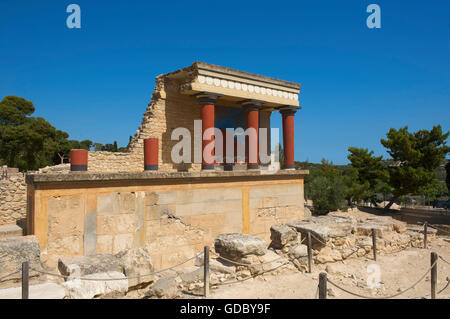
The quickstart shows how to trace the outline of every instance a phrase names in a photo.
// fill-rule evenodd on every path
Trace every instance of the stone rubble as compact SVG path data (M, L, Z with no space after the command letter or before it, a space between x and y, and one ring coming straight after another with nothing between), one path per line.
M0 238L0 278L22 268L22 262L28 261L31 268L41 269L40 248L36 236L32 235L28 236L23 236L16 237ZM1 281L8 281L21 278L21 273L19 272ZM36 272L30 272L30 276L37 276Z
M312 235L313 262L320 264L332 263L350 258L362 257L372 253L372 229L375 229L377 241L377 252L388 253L411 247L421 247L423 243L423 227L411 227L390 217L370 217L360 221L344 212L334 212L324 216L312 216L308 221L295 221L282 225L277 225L271 229L273 235L272 246L279 248L276 252L294 260L294 264L300 269L306 269L305 264L307 260L307 248L284 249L289 243L284 244L279 239L280 228L287 232L286 226L298 232L299 237L306 238L308 231ZM429 230L428 240L432 241L437 231Z

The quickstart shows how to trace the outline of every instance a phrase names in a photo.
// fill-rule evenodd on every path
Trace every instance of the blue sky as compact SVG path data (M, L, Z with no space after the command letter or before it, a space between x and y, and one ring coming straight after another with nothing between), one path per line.
M125 145L141 123L141 118L153 92L155 76L187 66L197 60L300 83L302 87L299 101L304 108L295 115L295 159L319 162L323 157L338 164L347 163L347 147L352 146L371 148L378 155L387 156L379 141L391 127L397 128L408 125L411 130L428 129L440 123L444 130L450 130L450 2L442 0L366 1L358 0L336 1L139 1L135 0L121 1L18 1L0 1L0 96L17 95L32 101L36 107L35 116L42 116L57 128L68 132L73 139L90 139L103 144L117 140L120 145ZM82 14L81 29L67 29L66 24L66 8L71 2L80 5ZM366 8L371 2L381 6L381 29L369 29L366 25ZM280 115L274 112L271 125L281 127Z

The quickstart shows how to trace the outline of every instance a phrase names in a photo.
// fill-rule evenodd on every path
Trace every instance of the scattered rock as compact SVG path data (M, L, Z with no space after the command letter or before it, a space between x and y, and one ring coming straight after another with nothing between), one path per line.
M396 232L401 234L406 232L407 229L406 224L407 223L396 220L393 219L393 227Z
M371 248L372 246L372 238L367 236L361 236L356 238L356 245L359 247L363 247L363 248L367 247Z
M229 233L225 234L221 234L216 237L214 244L215 250L219 255L231 260L238 260L245 256L250 255L256 255L260 256L265 254L267 250L265 242L260 238L244 234L238 233Z
M85 256L77 256L69 258L60 258L58 261L58 268L61 274L67 276L71 276L72 274L78 276L82 276L99 273L116 272L123 273L123 268L121 264L120 260L113 255L107 254L95 254L97 255Z
M181 279L177 277L165 277L167 278L162 278L156 281L145 294L145 297L150 298L165 298L172 299L177 297L179 293L178 285L181 281Z
M189 272L184 273L180 275L180 279L182 280L183 284L189 284L203 279L204 273L204 269L202 268L197 268L196 270Z
M327 246L320 250L319 255L315 256L315 260L319 263L326 263L338 261L342 260L342 256L340 252L336 250L334 250L330 247Z
M129 289L140 289L146 286L155 280L155 275L146 276L142 276L153 272L154 268L151 261L150 255L147 248L139 247L137 248L132 248L123 250L114 256L118 259L126 277L130 278L128 282L129 286Z
M236 271L236 266L231 263L226 261L219 258L218 259L210 258L210 268L211 272L215 272L227 274L234 274ZM196 257L195 261L195 265L199 267L202 267L204 263L204 258L203 254L200 254Z
M247 269L243 269L239 271L237 275L237 279L240 280L251 277L252 275L251 271Z
M289 253L294 256L293 257L298 259L299 258L303 257L308 256L308 250L306 245L301 244L296 246L291 247Z
M312 216L311 210L306 206L304 208L304 218L305 220L309 220Z
M337 263L333 263L331 264L327 264L326 268L326 272L331 275L334 275L347 276L348 274L346 270L347 269L345 265L341 265Z
M110 294L115 294L124 295L128 290L128 280L122 272L110 271L111 272L96 273L85 275L84 278L99 279L106 279L104 280L81 280L74 277L63 283L62 285L66 290L68 299L89 299ZM108 279L116 279L114 280L106 280Z
M66 297L66 293L65 289L61 285L54 283L43 283L45 284L29 285L29 299L62 299ZM0 289L0 299L22 299L22 287L14 287L12 288Z
M255 263L254 265L250 266L249 265L249 269L253 275L256 274L260 274L265 272L272 271L280 267L288 261L287 259L283 257L278 255L274 252L270 250L268 250L266 254L258 258L260 263L261 264Z
M329 237L331 231L329 227L323 226L314 222L310 221L293 221L287 225L297 230L296 231L301 233L302 237L307 237L308 232L310 232L312 236L312 244L314 249L320 248L325 246L327 241L328 241Z
M334 215L330 215L331 213L327 215L323 216L316 217L315 222L327 227L330 228L329 237L333 238L338 237L344 237L350 235L355 229L357 224L356 219L352 219L347 217L343 217L342 215L347 213L341 213L337 216L337 211Z
M297 240L297 232L290 227L286 225L275 225L270 228L271 234L271 243L274 248L282 248L287 244L289 243Z
M20 236L16 237L0 238L0 277L4 276L22 268L22 262L28 261L30 267L34 268L41 269L40 254L40 248L36 236L32 235L30 236ZM8 277L3 280L3 281L20 278L22 277L20 272L16 274ZM30 274L36 273L30 271Z

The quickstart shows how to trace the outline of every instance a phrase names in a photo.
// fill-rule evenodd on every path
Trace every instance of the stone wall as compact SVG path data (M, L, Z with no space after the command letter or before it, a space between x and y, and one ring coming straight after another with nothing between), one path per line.
M126 248L143 246L149 248L155 268L164 268L191 257L202 250L204 245L212 245L213 238L218 234L230 232L243 232L257 236L269 242L271 224L303 219L303 180L298 173L290 176L257 175L256 179L239 176L226 178L220 177L213 179L205 177L194 181L189 176L175 180L165 178L161 180L121 180L111 181L106 173L106 181L98 181L93 178L92 182L58 183L54 185L29 185L29 195L32 199L34 209L30 215L28 232L36 235L40 243L43 261L53 264L62 256L90 255L96 253L115 253ZM232 176L246 173L229 172ZM69 174L71 178L79 177Z
M26 218L26 191L25 174L18 172L18 168L9 168L5 166L0 167L0 225L13 224L22 219Z

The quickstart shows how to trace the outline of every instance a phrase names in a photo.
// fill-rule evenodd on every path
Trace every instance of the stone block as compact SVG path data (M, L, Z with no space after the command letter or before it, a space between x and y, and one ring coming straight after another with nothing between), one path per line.
M98 195L97 204L97 212L99 216L103 216L114 215L119 213L118 197L118 193L109 193L107 194L102 194Z
M290 227L286 225L275 225L270 228L271 234L271 245L275 248L281 249L282 248L289 243L290 243L297 240L298 236L297 237L297 232Z
M8 225L1 225L0 228L0 238L13 237L22 236L23 234L23 229L17 225L15 224L12 224Z
M55 283L45 283L43 284L39 284L33 285L32 283L29 287L29 299L64 299L66 296L66 292L63 286ZM14 287L12 288L0 289L0 299L22 299L22 287Z
M154 275L147 276L154 270L150 255L147 249L142 247L137 248L126 249L116 254L115 256L119 261L128 280L129 289L141 289L155 280Z
M244 234L236 233L230 233L226 234L221 234L216 237L214 243L215 251L220 255L226 258L234 260L238 260L243 257L247 255L264 255L267 251L265 242L261 239L256 237Z
M84 276L85 278L98 279L105 279L103 280L82 280L74 278L67 281L62 284L66 289L68 299L90 299L101 296L110 295L124 295L128 290L128 281L124 274L120 272L111 271L111 272L96 273L94 274Z
M134 239L134 235L132 234L118 234L113 237L113 254L115 254L125 249L132 248L133 246Z
M108 254L97 254L90 256L78 256L67 258L60 258L58 261L58 268L61 274L67 276L80 276L84 277L85 275L101 273L108 272L123 272L123 268L121 264L119 259L112 255Z

